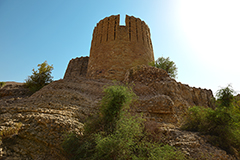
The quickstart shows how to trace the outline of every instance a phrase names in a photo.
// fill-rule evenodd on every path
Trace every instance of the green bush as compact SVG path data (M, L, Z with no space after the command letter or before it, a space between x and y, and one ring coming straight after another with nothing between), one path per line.
M102 100L99 114L95 116L92 116L90 120L86 123L85 123L83 135L69 134L66 137L63 143L63 148L68 154L70 159L85 159L83 160L92 159L100 160L125 159L184 159L183 153L176 151L173 147L159 143L151 141L148 137L148 133L144 132L144 120L141 115L131 115L129 106L136 96L130 88L120 85L114 85L106 88L104 90L105 95Z
M228 87L221 89L217 92L217 98L218 96L216 107L215 109L201 107L195 106L189 109L185 118L185 122L182 126L182 129L193 131L197 131L203 134L211 135L210 141L212 144L218 146L223 149L227 151L228 153L235 154L235 149L240 151L240 135L239 137L240 129L240 111L239 106L234 106L233 104L234 100L232 95L233 91L229 85Z
M145 159L143 160L152 159L165 159L163 160L170 159L184 159L184 155L180 151L176 151L173 147L160 143L154 142L148 139L148 133L144 133L144 124L143 126L145 120L141 117L137 115L133 116L129 113L125 112L121 112L122 116L117 123L117 127L114 133L106 136L100 133L96 135L96 151L94 155L94 159L100 159L104 160L109 159Z
M195 131L206 132L204 131L208 130L207 125L208 127L208 120L207 118L210 111L211 113L212 109L210 108L205 108L200 106L195 106L191 108L190 107L185 118L185 121L183 125L182 124L182 129L186 130Z
M218 99L219 103L220 101L219 106L222 107L232 107L233 103L235 99L236 98L232 95L236 92L232 89L231 85L229 85L225 88L223 88L219 90L218 91L216 95Z
M113 133L114 129L115 131L116 123L119 119L121 115L121 113L120 115L121 110L128 110L130 104L136 96L130 88L120 85L115 85L105 88L104 91L105 95L102 100L101 109L100 107L101 118L103 122L104 126L104 131L108 133Z
M92 134L90 135L85 134L83 135L78 135L74 133L67 133L66 135L65 133L65 138L62 144L63 149L64 149L67 154L68 158L74 160L80 160L78 159L86 160L91 159L95 152L95 148L96 144L95 142L95 138Z
M0 88L4 86L6 83L4 82L0 82Z
M90 134L95 133L102 131L106 132L108 134L112 133L115 129L116 125L116 123L119 119L121 110L128 110L130 105L136 97L136 96L130 88L120 85L114 84L116 85L105 87L103 90L105 96L102 98L100 108L99 107L100 112L96 115L89 118L85 125L84 129L86 134Z
M53 66L48 65L47 61L46 61L41 64L38 64L38 70L32 70L33 72L33 74L27 78L26 82L25 82L24 86L30 89L30 91L35 92L39 90L46 85L52 82L53 81L52 78L51 73L53 69Z
M177 69L176 64L172 61L171 61L169 57L165 58L163 57L159 57L156 61L149 64L149 65L154 67L163 69L168 73L171 78L177 78Z

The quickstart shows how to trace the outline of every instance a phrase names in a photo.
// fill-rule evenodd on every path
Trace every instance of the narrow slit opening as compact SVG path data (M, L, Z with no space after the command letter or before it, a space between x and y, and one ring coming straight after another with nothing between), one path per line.
M102 42L102 38L103 34L102 36L103 28L103 24L102 22L101 29L100 39L100 43Z
M138 33L137 22L137 18L136 21L136 36L138 42Z
M107 34L106 41L108 41L108 36L109 24L109 17L108 19L107 30Z
M131 42L131 26L130 17L129 20L129 39Z
M116 38L116 31L117 21L115 16L115 18L114 31L114 41Z
M143 24L141 24L142 33L142 37L143 43L144 45L144 33L143 28Z

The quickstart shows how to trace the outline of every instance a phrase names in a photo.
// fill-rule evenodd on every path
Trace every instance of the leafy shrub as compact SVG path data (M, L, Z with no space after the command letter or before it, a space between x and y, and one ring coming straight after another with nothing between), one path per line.
M112 133L115 129L116 125L116 123L119 119L121 110L128 110L130 105L136 97L136 96L130 88L120 85L114 84L116 85L105 87L103 91L105 94L101 101L100 110L99 108L100 112L96 115L89 118L85 125L84 129L86 134L90 134L95 133L102 131L107 133L108 134Z
M171 61L169 57L165 58L164 57L160 57L154 62L150 63L150 65L154 67L163 69L168 73L171 78L177 78L177 69L176 64L172 61Z
M65 134L65 139L62 144L63 149L64 149L67 154L68 158L73 160L77 159L81 159L86 160L91 159L91 158L95 151L95 145L96 147L95 139L93 135L88 135L86 134L82 135L78 135L75 133L69 133Z
M53 81L52 78L51 73L53 69L53 66L48 65L47 61L46 61L41 64L38 64L38 70L32 70L33 72L34 73L30 76L29 76L24 85L26 87L30 89L30 91L35 92L39 90L46 85L52 82Z
M127 112L121 112L122 116L117 123L117 127L114 133L106 136L100 133L96 135L96 151L93 159L104 159L102 160L109 159L184 159L183 155L180 151L176 151L173 147L152 141L147 137L148 133L144 132L144 119L140 116L136 116L138 115L133 116Z
M133 99L136 96L131 89L124 86L118 85L112 85L114 86L110 86L104 89L105 96L103 97L101 106L100 111L102 118L101 116L104 126L104 131L108 133L113 133L113 130L114 132L116 126L116 122L120 119L121 114L120 113L122 109L127 110L129 109L129 106Z
M6 83L4 82L0 82L0 88L4 86Z
M129 106L136 96L130 88L120 85L115 84L104 89L105 96L103 97L100 108L100 113L96 116L92 116L90 120L86 123L85 123L83 135L69 134L68 135L63 143L63 147L65 151L69 154L69 158L74 159L95 159L99 160L126 159L184 159L183 154L176 150L172 147L151 141L148 137L148 133L144 132L144 120L141 115L132 115L130 112L130 108Z
M219 90L218 91L216 95L218 99L219 103L220 101L219 106L222 107L232 107L233 103L235 99L233 95L236 92L232 89L231 85L229 85L225 88L223 88Z
M229 153L234 154L234 148L240 151L240 139L239 135L240 131L240 110L238 106L233 105L234 100L232 95L233 91L229 85L228 87L221 89L217 92L217 104L215 109L201 107L195 106L189 109L185 118L185 122L182 127L182 129L201 132L203 134L207 134L211 136L210 141L213 144L225 150Z
M187 116L185 117L185 121L183 125L182 124L182 129L186 130L195 131L205 132L205 131L209 129L207 128L208 124L208 120L207 118L210 111L211 113L212 109L210 108L205 108L200 106L195 106L191 108L190 107L187 113Z

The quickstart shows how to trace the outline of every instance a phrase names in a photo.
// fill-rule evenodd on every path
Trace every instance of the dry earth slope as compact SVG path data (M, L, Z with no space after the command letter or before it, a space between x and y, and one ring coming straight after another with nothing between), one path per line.
M0 158L13 159L31 159L48 160L57 159L62 160L66 159L63 151L61 147L61 143L63 139L63 134L69 131L81 132L86 117L97 112L97 107L103 95L102 90L104 86L113 84L112 81L104 79L88 79L84 77L71 77L56 81L46 86L31 96L23 98L15 98L10 102L4 97L0 98L0 131L11 129L22 124L18 133L3 139L0 145ZM175 81L169 77L167 73L163 70L152 67L142 65L130 69L125 75L123 83L127 83L133 86L133 89L139 98L139 102L135 104L134 111L143 113L149 121L158 122L160 132L166 136L166 143L179 148L190 158L203 159L234 159L234 157L228 155L223 151L208 144L204 138L195 133L178 130L176 126L178 126L182 116L187 108L194 105L201 105L207 107L212 107L211 102L212 94L211 90L197 88L193 88Z

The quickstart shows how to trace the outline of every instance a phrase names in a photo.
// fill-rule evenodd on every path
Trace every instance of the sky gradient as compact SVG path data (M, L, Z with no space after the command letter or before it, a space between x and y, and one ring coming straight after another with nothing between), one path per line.
M32 74L32 68L37 69L37 65L47 60L47 63L54 66L53 75L55 81L63 77L69 61L73 58L84 56L89 56L92 34L95 25L102 19L108 16L120 14L120 24L125 26L125 15L136 16L147 23L150 29L155 59L161 56L168 57L175 62L178 68L178 81L193 87L210 89L215 93L221 87L225 87L229 84L232 84L234 90L240 93L240 73L239 69L240 47L240 0L230 0L226 1L220 0L167 0L124 0L120 1L112 0L89 0L85 1L81 0L39 0L0 0L0 81L11 81L24 82L25 79Z

